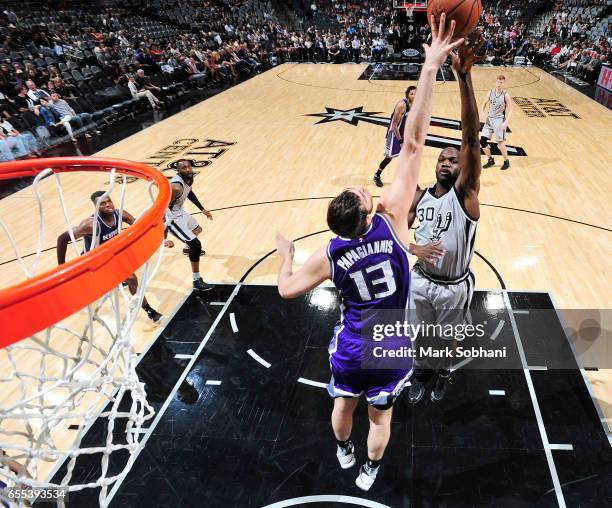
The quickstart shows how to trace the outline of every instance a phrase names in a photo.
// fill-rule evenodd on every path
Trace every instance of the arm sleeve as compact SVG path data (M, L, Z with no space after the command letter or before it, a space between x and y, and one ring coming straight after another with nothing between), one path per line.
M187 197L196 207L202 211L204 210L204 206L202 205L193 191L190 191Z

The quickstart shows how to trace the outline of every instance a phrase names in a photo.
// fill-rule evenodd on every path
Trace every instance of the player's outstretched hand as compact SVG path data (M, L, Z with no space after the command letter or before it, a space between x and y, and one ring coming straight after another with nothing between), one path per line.
M452 19L448 27L446 25L446 16L443 12L440 17L440 21L439 26L436 22L434 14L431 16L430 23L432 34L432 38L431 45L423 44L425 52L425 65L429 64L438 67L442 65L448 56L450 52L461 46L464 42L463 37L453 42L452 39L455 27L455 21Z
M294 253L294 244L290 241L285 238L279 233L277 233L276 238L276 243L278 252L282 258L289 256L293 259Z
M480 28L478 28L470 34L465 42L455 50L450 52L452 63L452 67L457 73L464 74L469 73L474 63L482 59L478 56L476 54L482 47L485 41Z
M205 210L202 211L205 216L210 220L213 220L213 216L212 216L211 212L205 209Z
M171 240L166 239L165 241L164 239L164 247L169 248L175 247L174 246L174 242Z
M442 246L442 242L438 240L424 245L415 245L411 246L411 251L418 259L420 261L433 265L437 263L437 261L443 258L445 252Z

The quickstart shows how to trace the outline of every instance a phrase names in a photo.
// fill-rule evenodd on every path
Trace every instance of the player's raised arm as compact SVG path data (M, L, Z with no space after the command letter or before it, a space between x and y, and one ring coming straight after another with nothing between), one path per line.
M67 246L71 239L69 232L67 231L58 236L56 246L58 264L64 264L65 262ZM76 240L84 236L93 234L93 219L89 218L81 222L77 227L73 229L73 235Z
M306 293L331 276L330 264L326 254L325 248L323 247L314 252L306 262L302 269L293 274L293 268L294 244L286 239L279 233L277 233L276 240L278 253L281 257L281 263L278 275L278 290L281 297L287 299L295 298Z
M478 108L471 79L471 69L477 58L475 54L484 42L481 34L477 33L473 41L467 45L463 45L455 52L451 53L452 66L458 79L461 101L462 142L459 157L459 165L461 170L455 186L460 196L462 196L467 210L471 217L475 219L479 219L479 205L477 197L480 185L480 177L482 169L481 162L481 149L479 139L480 124Z
M433 15L431 18L432 36L431 46L423 45L426 55L417 86L416 96L404 129L402 147L394 180L389 189L380 198L378 210L387 214L393 222L394 227L407 228L407 217L413 198L418 178L424 144L431 117L433 88L439 67L443 64L449 53L463 43L463 39L452 42L455 23L451 21L450 25L446 26L445 15L441 14L439 28Z

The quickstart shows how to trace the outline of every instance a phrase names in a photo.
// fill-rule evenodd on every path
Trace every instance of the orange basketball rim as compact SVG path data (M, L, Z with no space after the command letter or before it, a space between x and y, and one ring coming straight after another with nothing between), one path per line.
M108 172L114 169L120 174L139 178L154 183L158 190L154 203L134 224L107 242L84 255L18 284L0 290L0 349L5 347L44 329L66 318L99 298L123 281L150 258L163 241L164 228L163 217L169 203L171 192L168 180L161 172L143 164L119 159L88 157L59 157L53 158L24 160L0 164L0 180L24 177L33 177L49 168L58 173L83 172Z

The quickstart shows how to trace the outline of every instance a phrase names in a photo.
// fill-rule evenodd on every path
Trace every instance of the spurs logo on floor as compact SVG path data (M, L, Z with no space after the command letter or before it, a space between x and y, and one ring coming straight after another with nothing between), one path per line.
M381 112L363 112L363 106L357 107L345 110L341 109L326 107L326 113L309 114L304 116L320 117L323 118L314 125L323 124L336 121L341 121L357 127L360 121L382 126L387 127L392 119L389 117L377 116ZM426 146L441 148L445 148L449 146L461 147L461 139L434 134L428 134L425 141ZM457 120L432 116L430 124L432 126L461 131L461 122ZM506 145L509 155L514 156L525 156L527 155L524 149L518 146ZM499 150L495 144L491 142L493 153L500 154Z
M528 117L537 117L544 118L548 116L553 117L569 117L579 119L580 117L558 101L553 99L520 97L512 97L512 99Z
M143 163L157 168L164 172L167 171L176 170L176 165L179 160L184 159L189 160L194 168L202 168L210 165L216 160L223 156L236 142L223 141L212 139L182 138L176 140L142 160Z

